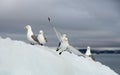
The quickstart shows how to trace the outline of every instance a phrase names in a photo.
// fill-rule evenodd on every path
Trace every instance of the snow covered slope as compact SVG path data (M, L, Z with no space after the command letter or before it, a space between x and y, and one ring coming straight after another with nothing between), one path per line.
M87 58L76 56L78 55L71 54L67 52L62 52L64 53L60 56L54 49L47 47L33 46L25 43L21 41L14 41L10 39L9 38L5 39L0 38L0 75L119 75L112 70L108 67L107 66L100 64L102 63L92 61L87 59Z

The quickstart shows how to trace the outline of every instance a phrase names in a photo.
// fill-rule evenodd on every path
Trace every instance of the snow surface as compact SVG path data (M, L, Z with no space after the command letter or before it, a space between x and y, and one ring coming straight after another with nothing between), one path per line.
M103 65L99 62L95 62L81 56L76 56L78 55L71 54L68 52L63 52L63 54L62 55L58 55L58 53L53 49L49 47L33 46L25 43L21 41L10 40L12 39L8 38L5 38L7 39L0 38L0 75L119 75L112 70L108 67L104 65Z

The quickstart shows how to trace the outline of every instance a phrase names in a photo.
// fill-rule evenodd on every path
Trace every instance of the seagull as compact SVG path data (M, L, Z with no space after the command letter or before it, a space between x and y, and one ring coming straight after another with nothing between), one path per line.
M38 43L39 45L39 42L37 38L37 36L35 36L30 25L26 25L24 28L26 31L27 29L27 38L30 42L31 45L34 45Z
M40 30L38 35L37 38L41 46L43 46L47 41L46 36L45 38L44 34L42 30Z
M69 45L67 36L65 35L67 34L63 34L63 36L61 38L61 42L60 42L58 47L56 51L60 51L59 54L60 55L61 55L63 51L67 50Z
M86 56L93 60L94 60L96 59L92 56L91 51L89 46L88 45L87 50L85 54Z

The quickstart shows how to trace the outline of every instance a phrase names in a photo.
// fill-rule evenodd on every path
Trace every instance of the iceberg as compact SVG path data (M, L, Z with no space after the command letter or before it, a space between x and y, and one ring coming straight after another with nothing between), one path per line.
M113 71L113 70L108 67L104 65L99 62L95 62L81 56L78 56L72 53L72 54L66 51L62 53L62 55L57 54L57 53L54 48L43 46L35 45L31 45L26 43L22 41L12 40L9 38L4 39L0 37L0 75L119 75Z

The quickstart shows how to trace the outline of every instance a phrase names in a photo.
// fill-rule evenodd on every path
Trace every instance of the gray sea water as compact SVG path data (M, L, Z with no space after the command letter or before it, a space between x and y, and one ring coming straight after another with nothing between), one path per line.
M110 67L110 68L120 75L120 54L100 54L96 55L97 54L93 55L95 57L96 61L98 61L105 65Z

